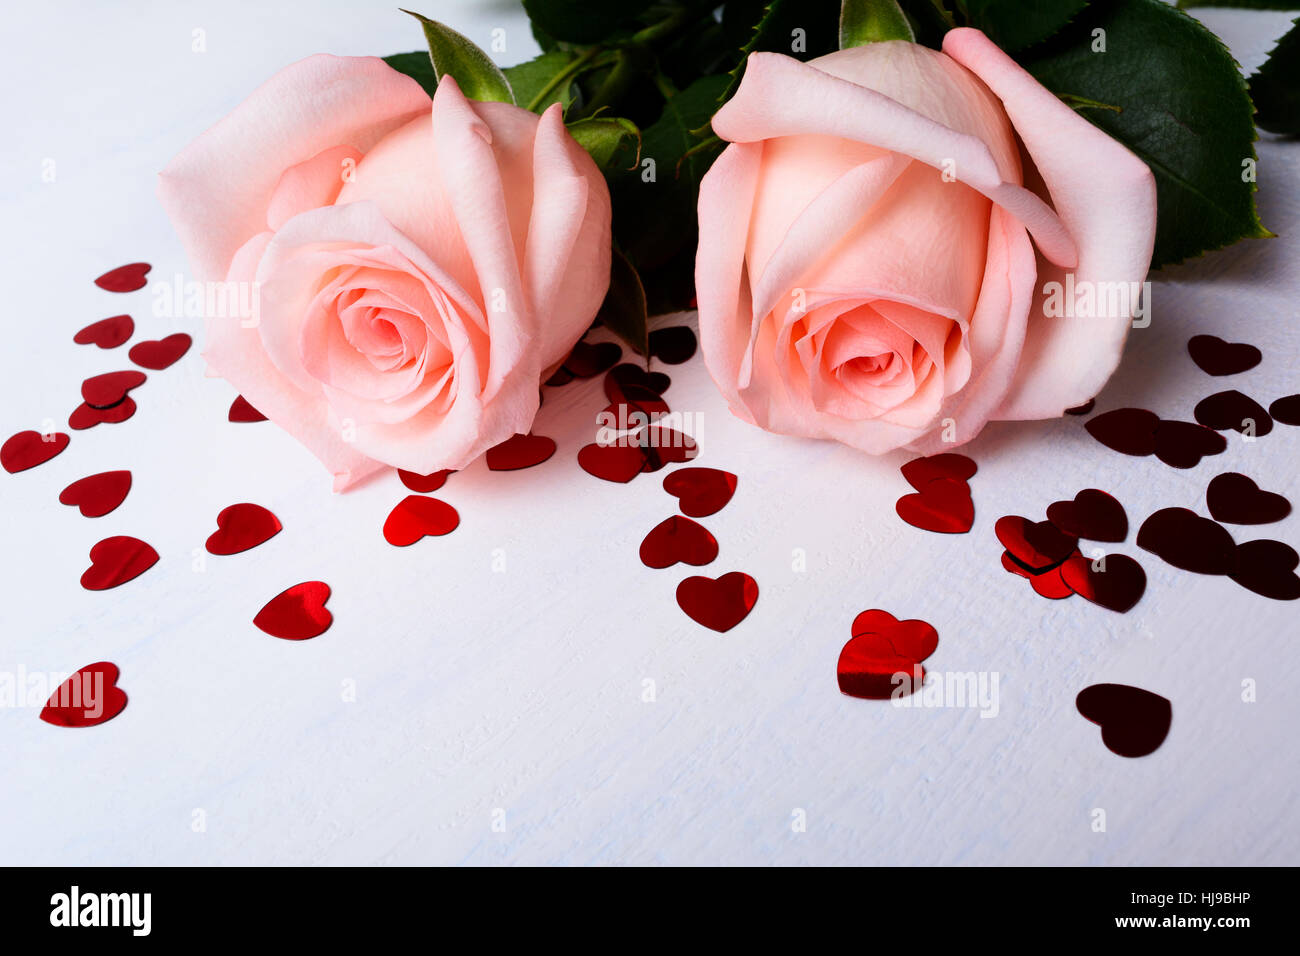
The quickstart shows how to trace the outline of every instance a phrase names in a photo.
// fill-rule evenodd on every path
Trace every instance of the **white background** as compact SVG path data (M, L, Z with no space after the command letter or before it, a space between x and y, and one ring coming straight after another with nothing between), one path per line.
M728 416L698 357L671 373L670 404L703 416L700 462L741 476L733 503L704 522L722 543L711 574L745 569L762 587L754 613L726 636L695 626L673 603L683 568L649 571L636 558L641 536L676 507L653 474L619 486L587 476L574 461L603 403L596 380L552 392L534 430L560 442L555 458L528 472L488 473L481 462L451 479L441 494L463 517L455 534L397 550L379 535L386 512L406 493L393 474L340 497L317 462L272 424L229 425L230 386L205 377L198 349L138 390L133 420L77 433L62 456L25 474L0 476L0 670L67 671L104 658L118 663L130 706L101 727L71 731L42 723L35 708L0 710L0 863L806 863L1293 864L1300 862L1294 739L1299 717L1296 605L1269 601L1225 580L1178 571L1126 542L1149 576L1147 595L1125 616L1074 599L1049 603L1000 568L992 524L1003 513L1040 517L1048 503L1090 486L1111 490L1126 506L1133 529L1158 506L1200 508L1209 478L1236 469L1300 503L1299 430L1284 427L1187 471L1111 453L1087 437L1080 419L991 427L967 450L978 462L975 530L953 538L908 528L894 514L904 454L877 460L838 446L766 435ZM2 54L5 148L0 151L0 268L4 289L1 432L65 423L85 376L129 366L126 355L71 343L81 325L126 310L137 318L137 341L198 325L153 316L151 290L113 296L90 283L102 270L140 258L154 264L151 287L186 269L182 251L154 197L155 174L180 148L284 64L314 52L381 54L419 48L420 30L390 2L222 3L25 4L7 12ZM1137 333L1098 410L1133 404L1186 420L1199 397L1236 386L1264 403L1299 389L1300 146L1261 141L1259 207L1279 239L1246 243L1160 277L1152 327ZM834 665L855 614L871 606L930 621L941 636L930 670L1000 672L1001 713L985 720L972 710L904 710L839 694ZM1173 730L1155 755L1134 761L1113 755L1073 706L1077 691L1100 680L1138 684L1173 700ZM254 613L285 586L317 577L332 585L333 629L308 643L276 641L251 626ZM255 551L191 566L221 507L253 500L277 512L285 531ZM162 554L158 566L120 589L92 594L77 585L92 543L113 533L141 536ZM492 27L507 28L506 64L536 52L514 4L440 2L424 9L486 45ZM125 466L136 484L120 510L94 521L56 503L60 488L85 474ZM1264 363L1233 380L1208 378L1187 359L1185 339L1200 331L1259 344ZM1206 12L1247 68L1257 65L1287 24L1287 14ZM1234 534L1300 543L1300 517ZM1242 680L1258 681L1258 703L1240 701ZM193 29L206 30L207 53L191 52ZM1090 829L1093 808L1107 811L1107 832ZM791 570L795 548L807 553L807 572ZM806 810L807 832L791 830L795 809ZM56 161L56 182L41 181L44 160Z

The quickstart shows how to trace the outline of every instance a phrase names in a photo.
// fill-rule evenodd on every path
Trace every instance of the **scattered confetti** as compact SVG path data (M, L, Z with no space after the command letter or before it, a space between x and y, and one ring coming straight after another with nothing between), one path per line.
M1155 433L1161 419L1149 410L1134 408L1120 408L1095 417L1085 423L1085 428L1097 441L1113 450L1136 457L1150 456L1155 450Z
M669 365L679 365L689 360L697 350L697 339L693 330L687 326L675 326L651 331L648 338L649 350L650 355Z
M1246 371L1258 365L1262 357L1260 350L1255 346L1245 343L1229 343L1215 335L1194 335L1188 342L1188 351L1195 364L1208 374L1215 376L1231 375Z
M128 470L116 470L91 475L73 482L63 489L58 500L65 505L78 507L84 517L101 517L113 511L122 504L129 492L132 484L132 473Z
M1294 394L1276 399L1270 404L1269 412L1274 421L1293 426L1300 426L1300 394Z
M75 344L93 344L102 349L110 349L118 347L128 341L134 332L134 322L130 315L124 314L103 319L86 326L75 334L74 339Z
M266 421L266 417L250 404L241 394L235 398L230 407L228 414L228 421L238 423L248 423Z
M146 381L145 373L134 370L125 370L97 375L82 381L81 394L85 403L93 408L101 410L110 408L123 402L129 392Z
M1232 580L1255 593L1276 600L1295 600L1300 597L1300 578L1294 573L1300 558L1296 551L1285 543L1268 539L1261 539L1237 545L1229 575Z
M572 377L584 379L593 377L607 371L617 364L622 354L622 348L615 342L603 342L593 344L579 341L562 364L562 368Z
M658 569L666 568L678 562L694 566L707 565L718 556L718 541L706 528L689 518L675 514L659 524L648 533L641 544L639 553L642 563L651 568Z
M1077 553L1066 560L1060 568L1061 581L1072 591L1090 602L1123 614L1136 605L1145 591L1146 577L1144 570L1137 561L1123 554L1109 554L1096 561Z
M1172 708L1169 700L1149 691L1126 685L1108 683L1089 686L1077 695L1076 707L1081 715L1102 728L1102 740L1106 747L1120 756L1139 757L1152 753L1162 744L1168 733L1172 718Z
M1193 414L1198 423L1219 431L1229 429L1258 436L1265 435L1272 431L1273 421L1268 412L1255 401L1237 390L1226 390L1207 397L1196 405Z
M421 475L417 473L399 469L398 474L403 485L411 491L419 493L430 493L440 490L446 482L448 476L453 473L451 469L440 470L427 475Z
M279 533L282 528L280 521L269 509L253 503L237 503L224 508L217 516L217 530L208 537L205 546L209 553L222 556L240 553L251 549L265 542Z
M1034 591L1042 597L1052 600L1061 600L1073 596L1074 592L1060 574L1064 563L1039 572L1030 571L1014 559L1009 552L1004 551L1001 556L1001 562L1004 569L1011 573L1028 579Z
M69 444L70 438L66 433L56 432L45 435L32 429L14 434L9 437L0 448L0 464L8 473L17 473L37 466L59 455Z
M866 699L888 699L918 691L924 680L925 671L921 663L936 651L938 643L937 631L929 624L920 620L899 621L886 611L874 609L861 612L852 623L850 639L841 650L837 664L837 678L840 691L849 696Z
M113 536L101 540L92 547L89 554L91 565L80 577L81 586L87 590L98 591L114 588L135 579L154 565L159 559L157 552L146 542L130 536Z
M1172 467L1183 469L1194 467L1204 456L1222 454L1227 448L1226 439L1216 431L1199 424L1173 420L1161 420L1156 429L1154 454L1163 462Z
M95 285L107 291L121 293L134 291L143 287L146 283L146 276L151 269L150 264L139 262L120 266L103 274L94 280Z
M1236 546L1229 532L1214 521L1202 517L1187 509L1174 507L1162 509L1149 516L1139 529L1136 541L1138 546L1160 557L1173 566L1198 573L1217 575L1230 573L1233 566L1233 556Z
M949 478L939 478L928 482L916 492L899 498L896 504L896 512L903 521L920 529L939 533L952 534L969 532L973 525L974 509L969 487L965 481Z
M304 640L313 638L325 632L332 624L332 613L324 607L331 594L329 586L321 581L308 581L290 587L271 600L258 612L253 621L254 625L269 635L286 640Z
M1078 543L1077 537L1062 532L1049 521L1034 522L1021 516L1012 515L999 518L995 524L995 534L1010 556L1028 571L1038 573L1060 565L1075 551Z
M84 403L78 406L70 416L68 423L73 430L85 430L102 423L116 424L127 420L133 416L138 409L134 400L128 396L116 405L103 409L96 408Z
M759 591L757 582L745 572L733 571L714 579L704 576L691 576L680 582L676 590L676 602L691 619L704 626L719 632L727 632L745 619L756 603Z
M1127 535L1128 523L1124 508L1114 497L1098 489L1084 489L1076 494L1072 501L1058 501L1049 506L1046 513L1047 519L1057 528L1065 534L1094 541L1111 542L1122 542Z
M39 715L40 719L55 726L70 727L88 727L104 723L120 714L127 704L127 695L117 685L119 670L114 663L102 661L84 666L64 681L49 698Z
M555 441L548 437L529 434L518 434L487 450L485 456L488 468L494 471L506 471L523 469L543 463L553 455L557 447Z
M1279 494L1261 490L1254 480L1240 473L1230 472L1216 476L1209 484L1206 494L1207 506L1211 516L1218 522L1247 525L1272 523L1283 519L1291 512L1290 501Z
M914 459L901 466L900 470L903 476L912 487L920 491L931 481L942 478L965 482L977 473L977 465L973 460L964 455L953 453L945 453L937 455Z
M450 533L459 525L460 518L456 508L439 499L417 495L409 495L397 504L389 514L383 526L383 536L390 544L400 547L407 547L427 536L440 536Z
M1090 414L1095 407L1095 398L1089 400L1081 405L1066 409L1065 414L1076 416L1080 416Z
M580 449L577 458L580 467L589 474L607 481L622 483L628 482L641 473L645 464L645 459L640 446L629 444L611 444L591 443Z
M718 512L731 500L738 483L737 476L728 472L711 468L694 466L679 469L666 476L663 481L664 490L679 500L679 507L683 514L696 518L709 516Z
M192 338L187 333L176 333L159 340L148 340L137 343L129 351L128 356L131 361L140 366L152 370L160 370L165 369L183 357L192 345Z

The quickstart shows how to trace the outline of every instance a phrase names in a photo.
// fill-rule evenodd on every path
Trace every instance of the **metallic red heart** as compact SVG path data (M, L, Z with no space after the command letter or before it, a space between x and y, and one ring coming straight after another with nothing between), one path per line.
M114 663L102 661L84 666L64 681L50 696L40 714L40 719L55 726L70 727L86 727L101 724L120 714L127 704L127 695L117 685L119 670Z
M973 524L974 508L969 487L964 481L947 478L939 478L926 483L918 492L901 497L896 503L896 512L903 521L920 529L939 533L952 534L969 532Z
M217 516L218 530L209 536L205 546L207 551L214 555L231 555L250 550L275 536L282 528L278 518L268 509L254 503L237 503L223 509Z
M676 589L676 602L691 619L704 626L719 632L727 632L745 619L755 605L759 594L757 582L747 574L738 571L725 574L715 579L704 576L694 576L684 579Z
M130 315L124 314L103 319L86 326L74 334L74 343L79 344L93 344L102 349L116 348L129 340L134 331L134 322Z
M119 293L131 292L142 288L146 283L146 276L152 268L148 263L137 262L121 266L104 273L94 280L95 285L107 291Z
M1141 757L1154 752L1164 741L1170 728L1172 719L1172 707L1169 700L1151 692L1133 686L1107 683L1093 685L1084 689L1076 696L1076 707L1080 714L1102 728L1102 742L1114 753L1127 757Z
M663 487L665 491L679 499L679 507L683 514L693 517L706 517L719 511L731 500L739 481L736 475L717 469L696 466L677 469L663 479Z
M1064 534L1095 541L1120 542L1126 538L1128 527L1127 517L1123 507L1114 497L1098 489L1084 489L1076 494L1072 501L1057 501L1050 505L1046 512L1047 519Z
M268 602L256 615L253 622L259 629L272 636L287 640L306 640L320 635L331 626L333 618L331 613L325 606L331 594L329 586L321 581L308 581L290 587Z
M17 473L37 466L57 456L68 446L70 439L67 434L58 432L43 434L32 429L11 435L0 447L0 464L8 473Z
M132 580L151 568L159 559L157 552L146 542L130 536L113 536L97 542L90 551L91 566L84 571L80 579L81 586L87 590L98 591L114 588Z
M689 518L675 514L654 527L642 541L639 551L641 561L648 567L658 569L666 568L678 562L694 566L707 565L718 556L718 541L706 528Z
M438 499L419 495L408 495L392 509L383 527L383 535L390 544L400 547L410 546L425 536L440 536L450 533L459 525L459 515L454 507Z
M124 501L132 486L132 473L128 470L118 470L91 475L73 482L64 488L58 497L61 504L78 507L82 515L88 517L100 517L113 511Z
M162 370L173 364L186 354L192 344L192 338L186 333L176 333L159 340L147 340L138 343L131 348L128 355L131 361L142 367L153 370Z

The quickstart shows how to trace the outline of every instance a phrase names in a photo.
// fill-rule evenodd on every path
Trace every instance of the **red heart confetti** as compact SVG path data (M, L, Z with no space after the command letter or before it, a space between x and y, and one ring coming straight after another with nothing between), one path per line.
M1155 431L1161 420L1156 414L1145 409L1131 408L1120 408L1090 419L1085 425L1086 430L1100 443L1116 451L1140 458L1151 454L1155 451Z
M1154 752L1165 740L1172 721L1172 708L1169 700L1151 692L1133 686L1107 683L1088 686L1076 696L1076 707L1081 715L1102 728L1102 740L1106 747L1118 755L1128 757L1141 757Z
M604 393L610 401L616 403L640 400L653 403L647 392L654 396L662 396L671 383L670 377L662 372L651 372L633 363L625 363L616 366L609 371L603 382Z
M718 544L716 538L704 527L691 519L676 514L659 524L648 533L641 544L639 552L642 563L651 568L662 569L679 562L695 566L707 565L718 556Z
M1084 489L1076 494L1072 501L1058 501L1047 507L1046 518L1057 528L1065 534L1094 541L1121 542L1126 538L1128 527L1127 517L1122 505L1111 495L1098 489Z
M734 571L714 579L704 576L691 576L680 582L676 590L676 602L692 620L715 631L726 632L745 619L756 603L759 591L757 582L745 572Z
M87 590L98 591L110 589L131 581L152 567L159 559L157 552L144 541L130 536L113 536L101 540L92 547L89 554L92 563L80 577L81 586Z
M678 430L663 426L655 425L642 430L635 436L640 446L644 460L642 470L648 473L658 471L668 464L688 462L698 456L699 449L693 438Z
M649 354L666 364L677 365L688 361L696 352L698 343L694 332L689 326L675 326L650 331L648 338Z
M1198 573L1219 575L1229 573L1233 566L1233 556L1236 546L1229 532L1214 521L1204 518L1185 508L1165 508L1154 513L1145 520L1139 530L1136 540L1138 546L1160 557L1173 566Z
M63 505L77 506L83 516L94 518L104 516L119 507L129 493L132 483L132 473L128 470L115 470L91 475L73 482L63 489L58 499Z
M421 475L417 473L399 469L398 474L403 485L413 492L422 493L430 493L440 490L453 470L449 469L440 470L427 475Z
M232 555L252 549L278 534L282 527L278 519L269 509L253 503L237 503L223 509L217 516L217 530L208 537L205 546L207 551L214 555Z
M529 434L518 434L487 450L485 456L488 468L494 471L504 471L524 469L543 463L553 455L557 447L555 441L548 437Z
M1291 503L1282 495L1261 490L1254 480L1240 473L1230 472L1216 476L1209 484L1206 495L1207 507L1212 517L1219 522L1248 525L1271 523L1284 519L1291 511Z
M41 720L56 726L69 727L87 727L102 724L120 714L127 704L127 696L117 685L119 670L114 663L102 661L84 666L64 681L49 698L39 715Z
M1110 554L1097 561L1075 553L1059 568L1062 581L1075 593L1092 603L1120 613L1127 612L1139 601L1146 588L1146 575L1140 564L1126 555Z
M1275 421L1292 426L1300 425L1300 394L1294 394L1276 399L1270 404L1269 411L1270 415Z
M837 664L837 680L840 691L849 696L865 699L887 699L912 693L921 687L925 672L920 663L934 653L938 643L937 631L929 624L920 620L899 621L886 611L874 609L861 612L855 619L851 629L852 637L842 648Z
M228 414L228 421L238 423L248 423L266 421L266 417L250 404L241 394L235 398L230 407Z
M118 267L103 274L94 280L94 284L107 291L119 293L131 292L142 288L146 283L146 276L152 268L148 263L137 262Z
M593 377L607 371L617 364L622 354L621 346L613 342L604 342L593 344L579 341L562 364L562 368L573 377L585 379Z
M1203 456L1220 454L1227 449L1226 439L1217 432L1199 424L1173 420L1161 420L1156 429L1154 454L1165 464L1178 468L1190 468L1198 464Z
M1300 579L1294 572L1300 561L1300 557L1294 549L1282 542L1266 539L1262 539L1238 544L1233 557L1233 567L1229 575L1232 580L1255 593L1277 600L1295 600L1300 597Z
M1194 336L1188 342L1188 351L1195 364L1208 374L1215 376L1231 375L1246 371L1258 365L1262 357L1260 350L1252 345L1244 343L1229 343L1214 335L1203 334Z
M32 429L11 435L0 447L0 464L8 473L17 473L37 466L57 456L68 446L70 439L66 433L55 432L45 435Z
M720 511L732 498L738 483L737 475L716 469L696 466L676 470L664 478L663 487L665 491L679 499L679 507L683 514L693 517L706 517Z
M406 547L427 536L440 536L450 533L459 525L459 515L454 507L438 499L419 495L409 495L396 505L387 517L383 527L383 535L390 544L400 547Z
M333 619L331 612L324 607L331 594L329 586L321 581L308 581L290 587L268 602L256 615L253 622L259 629L272 636L287 640L306 640L320 635L330 627Z
M1219 431L1229 429L1244 433L1253 433L1256 437L1265 435L1272 431L1273 421L1268 412L1255 401L1237 390L1226 390L1202 399L1192 411L1196 421L1205 426Z
M127 393L145 382L146 378L145 373L134 370L126 370L98 375L84 380L80 389L85 404L97 409L107 409L119 404L127 397Z
M1065 410L1065 414L1076 416L1088 415L1095 407L1095 399L1089 399L1088 401L1080 405Z
M545 380L544 384L548 386L559 387L570 383L577 377L561 366L555 370L549 378Z
M93 344L102 349L116 348L129 340L134 331L134 322L130 315L124 314L103 319L86 326L75 334L74 339L75 344Z
M82 402L69 417L68 425L74 430L85 430L102 423L117 424L129 419L136 413L137 406L134 400L128 396L117 404L105 409L99 409Z
M138 343L131 348L128 354L129 360L142 367L153 370L162 370L173 364L186 354L192 344L192 338L186 333L176 333L159 340L147 340Z
M1072 597L1075 593L1060 575L1063 564L1037 573L1031 571L1020 564L1005 550L1000 557L1003 568L1011 573L1028 579L1034 591L1042 597L1052 600L1060 600Z
M995 524L995 534L1011 557L1031 572L1039 573L1061 564L1075 551L1078 543L1077 537L1064 533L1048 521L1034 522L1021 516L1012 515L999 518Z
M589 474L607 481L622 483L628 482L641 473L646 462L641 448L635 445L591 443L580 449L577 458L580 467Z
M977 464L967 456L954 453L946 453L914 459L901 466L901 473L911 486L919 491L923 491L925 485L934 480L944 478L966 482L977 472Z
M939 533L952 534L969 532L973 524L974 508L969 487L964 481L941 478L929 482L916 493L903 496L896 503L896 512L903 521L920 529Z

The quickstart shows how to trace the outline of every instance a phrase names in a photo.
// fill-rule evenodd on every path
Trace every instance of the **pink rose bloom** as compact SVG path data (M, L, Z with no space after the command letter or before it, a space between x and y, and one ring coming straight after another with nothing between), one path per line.
M205 353L211 372L229 380L253 406L299 439L330 468L340 489L388 465L420 473L462 468L488 448L530 428L539 402L539 384L589 327L609 284L611 201L595 163L565 131L558 105L540 117L510 104L469 102L452 79L443 78L432 101L417 83L376 59L319 55L289 66L183 151L161 175L160 198L180 234L198 279L245 283L256 289L257 321L209 315Z
M736 96L720 109L711 125L729 145L703 180L699 203L700 237L696 275L702 348L710 371L735 414L774 432L835 439L874 454L905 447L925 454L972 439L988 421L1051 418L1095 396L1117 365L1136 302L1127 297L1145 278L1155 238L1154 176L1142 161L1065 105L975 29L956 29L945 35L942 53L906 42L871 43L803 63L778 54L752 54ZM1070 272L1080 309L1049 297ZM1097 291L1085 306L1081 289Z

